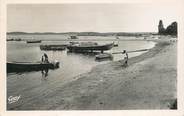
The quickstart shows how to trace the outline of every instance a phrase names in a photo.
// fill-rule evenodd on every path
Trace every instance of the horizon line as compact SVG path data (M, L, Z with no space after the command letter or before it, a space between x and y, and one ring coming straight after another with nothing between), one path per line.
M152 31L148 32L150 31L146 32L129 32L131 31L127 32L125 31L111 32L104 32L90 31L83 31L77 32L77 31L63 32L32 32L18 31L12 31L8 32L5 33L158 33L154 31Z

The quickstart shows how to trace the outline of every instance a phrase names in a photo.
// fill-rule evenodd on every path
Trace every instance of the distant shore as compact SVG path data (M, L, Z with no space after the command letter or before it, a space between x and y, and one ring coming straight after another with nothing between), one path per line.
M151 35L155 35L158 33L154 32L7 32L7 35L50 35L48 34L53 35L68 35L83 36L136 36Z
M31 40L35 39L33 40L49 41L67 41L65 42L70 41L80 41L78 42L83 41L152 41L156 42L163 41L171 41L169 40L173 41L172 37L173 38L176 38L176 36L166 35L168 36L164 35L149 35L151 34L145 35L141 35L135 36L137 35L130 35L132 34L125 36L127 35L119 36L118 35L119 39L115 38L117 37L113 35L101 36L97 35L98 37L102 37L100 38L96 38L98 39L92 38L87 38L89 37L93 37L93 36L79 36L78 39L68 39L68 34L62 36L66 36L65 37L57 39L52 38L48 39L43 39L31 38L33 37L29 34L24 34L28 36L29 37L21 38L21 36L14 34L16 35L12 34L9 35L11 35L10 38L8 37L7 41L24 41ZM37 34L41 36L45 34ZM58 34L53 34L56 35ZM94 38L95 37L97 36L94 36ZM176 41L178 40L173 40ZM14 37L15 35L15 39ZM126 37L128 38L125 38Z

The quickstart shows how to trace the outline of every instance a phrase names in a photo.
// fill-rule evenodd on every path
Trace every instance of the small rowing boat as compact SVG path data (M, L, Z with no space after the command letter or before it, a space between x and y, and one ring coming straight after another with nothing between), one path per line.
M28 40L25 42L30 43L41 43L43 41L39 40Z
M40 45L40 49L43 50L53 50L54 51L65 50L67 45Z
M71 36L67 39L78 39L78 37L76 36Z
M118 47L118 43L114 43L114 47Z
M20 38L9 38L11 39L7 39L7 41L22 41L22 39Z
M113 58L112 54L108 53L101 53L103 54L99 54L95 56L96 60L109 59L113 59Z
M59 68L59 62L57 61L53 62L46 63L38 62L8 62L7 65L7 71L8 73L13 72L22 72L37 71L47 69L54 69Z

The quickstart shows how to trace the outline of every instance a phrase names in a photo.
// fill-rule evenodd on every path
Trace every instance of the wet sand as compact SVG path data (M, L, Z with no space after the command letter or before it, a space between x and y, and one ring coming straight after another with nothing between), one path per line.
M36 100L35 104L31 104L27 103L16 108L19 109L24 110L90 110L121 110L132 109L130 110L139 109L169 109L173 103L176 98L176 94L177 60L177 42L162 42L158 40L156 46L147 52L139 56L135 57L129 59L129 63L128 67L123 66L123 61L118 61L105 64L99 65L95 67L88 73L82 74L74 78L71 82L61 86L54 90L52 94L47 95L46 93L43 93L42 99ZM52 91L52 88L49 90Z

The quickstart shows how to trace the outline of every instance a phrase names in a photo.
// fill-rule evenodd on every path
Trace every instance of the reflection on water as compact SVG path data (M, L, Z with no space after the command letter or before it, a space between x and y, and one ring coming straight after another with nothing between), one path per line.
M7 61L28 62L32 62L41 61L41 57L45 52L48 56L50 61L52 61L56 60L60 62L60 68L55 70L46 70L34 72L27 72L19 74L14 73L8 74L7 75L7 97L9 96L16 95L20 95L23 97L21 98L25 103L27 102L31 103L31 101L37 98L32 97L36 95L38 96L45 92L49 94L53 93L57 88L63 86L73 80L74 80L74 77L83 73L90 72L91 68L99 64L110 62L111 62L111 60L100 62L95 61L95 53L93 54L84 54L72 53L68 53L67 50L61 51L41 51L39 47L40 44L66 44L69 42L67 41L43 41L42 43L30 44L26 44L26 42L22 41L20 42L7 42ZM111 52L109 53L125 50L123 49L130 50L134 50L141 49L150 48L154 46L154 42L140 41L120 41L118 47L114 47L114 48L105 52ZM117 54L119 55L114 55L113 61L119 60L125 57L121 54ZM139 52L135 53L133 53L128 56L132 57L142 54ZM113 41L111 41L96 41L100 44L109 43ZM9 109L12 106L8 104ZM99 38L101 37L96 37Z
M48 76L49 69L46 69L41 71L42 75L42 79L47 80L47 76Z

